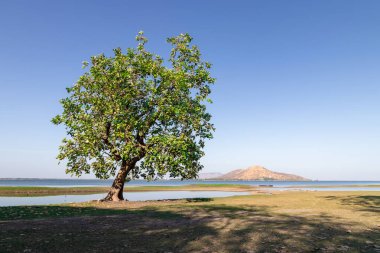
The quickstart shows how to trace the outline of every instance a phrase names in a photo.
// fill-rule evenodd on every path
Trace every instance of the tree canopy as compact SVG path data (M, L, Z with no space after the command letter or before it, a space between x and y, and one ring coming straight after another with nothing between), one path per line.
M58 159L66 161L67 167L66 172L77 176L92 171L99 178L105 179L115 175L118 169L125 167L130 178L142 178L150 180L167 175L171 177L186 179L195 178L202 167L200 159L204 154L205 140L211 138L215 127L210 123L211 115L206 111L206 106L209 101L210 85L216 81L210 74L211 63L202 61L200 51L197 46L192 45L192 37L185 33L166 39L172 46L167 62L161 57L146 50L147 40L141 31L136 38L138 44L136 48L128 48L125 52L120 48L114 49L111 58L102 54L92 57L90 62L84 62L84 67L88 69L72 87L67 88L68 96L60 101L63 107L63 112L52 119L53 124L65 124L68 137L64 138L59 149Z

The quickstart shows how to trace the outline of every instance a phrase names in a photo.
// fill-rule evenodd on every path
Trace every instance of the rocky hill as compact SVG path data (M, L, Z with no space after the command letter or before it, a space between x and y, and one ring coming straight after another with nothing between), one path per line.
M309 179L304 178L300 176L290 174L275 172L267 169L261 166L254 165L246 169L240 169L234 170L215 179L230 180L270 180L291 181L308 181Z

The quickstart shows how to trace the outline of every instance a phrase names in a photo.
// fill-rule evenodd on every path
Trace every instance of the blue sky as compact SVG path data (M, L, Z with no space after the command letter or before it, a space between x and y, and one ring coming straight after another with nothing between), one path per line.
M72 85L83 72L81 62L96 54L104 52L108 55L114 47L135 47L134 36L142 29L150 40L148 48L164 57L168 55L167 37L187 32L193 36L205 59L213 63L212 73L217 79L212 96L214 102L210 108L216 128L215 138L207 143L204 172L223 172L256 164L278 171L298 174L309 178L323 180L380 180L380 1L323 0L319 1L229 1L213 0L177 1L14 1L0 1L0 134L0 177L66 177L63 165L58 165L55 158L58 146L65 133L63 128L52 125L49 120L61 110L58 100L66 95L65 87Z

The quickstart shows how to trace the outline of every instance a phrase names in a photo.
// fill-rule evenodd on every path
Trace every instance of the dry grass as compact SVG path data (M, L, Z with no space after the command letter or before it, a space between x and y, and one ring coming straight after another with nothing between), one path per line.
M44 216L58 218L42 218L33 212L33 208L19 207L0 209L4 213L0 217L5 218L4 214L17 220L0 222L0 249L5 252L380 252L380 192L279 192L271 195L263 194L223 198L165 201L104 203L94 202L57 206L44 206ZM29 213L29 216L12 216L12 213L22 213Z

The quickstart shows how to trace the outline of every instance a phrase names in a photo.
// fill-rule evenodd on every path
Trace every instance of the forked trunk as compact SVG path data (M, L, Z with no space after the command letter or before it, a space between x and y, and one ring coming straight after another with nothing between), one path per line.
M120 169L117 175L114 180L112 185L107 195L104 199L101 200L106 201L119 201L124 200L123 193L124 185L127 174L128 176L129 171L133 169L136 163L134 163L128 164L127 162L123 161Z

